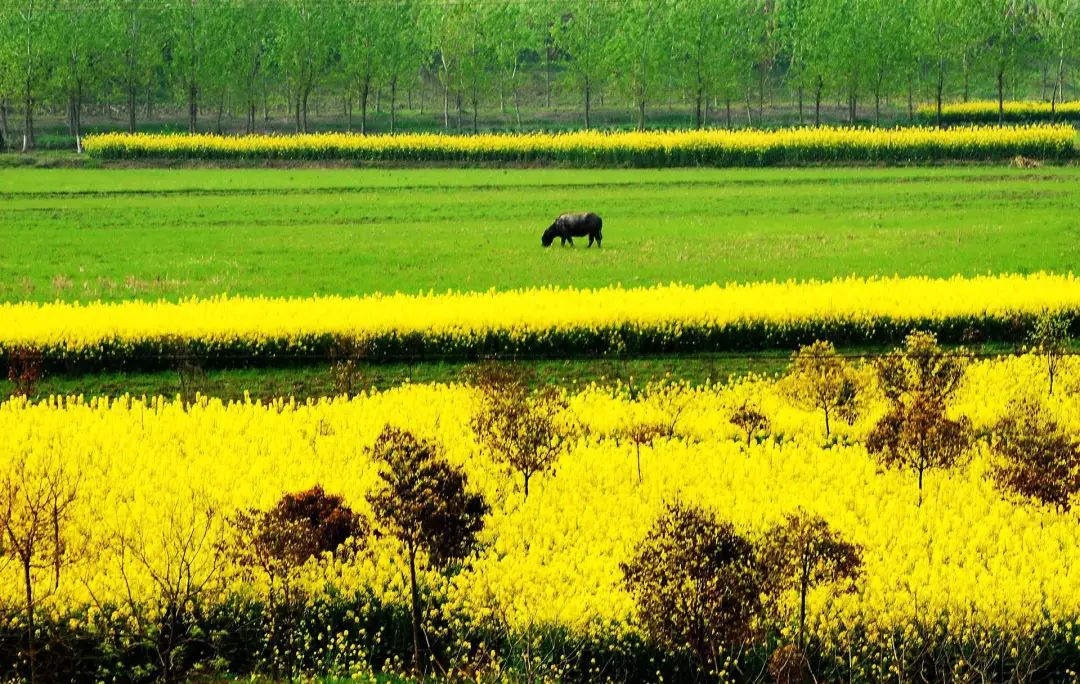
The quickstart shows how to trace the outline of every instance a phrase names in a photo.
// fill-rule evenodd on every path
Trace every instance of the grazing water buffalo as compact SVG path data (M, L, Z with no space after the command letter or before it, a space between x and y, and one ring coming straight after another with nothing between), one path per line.
M542 247L549 247L556 238L560 238L563 246L569 242L573 246L573 237L589 237L589 247L593 245L594 239L599 249L602 239L602 219L596 213L565 213L559 216L544 232L542 238Z

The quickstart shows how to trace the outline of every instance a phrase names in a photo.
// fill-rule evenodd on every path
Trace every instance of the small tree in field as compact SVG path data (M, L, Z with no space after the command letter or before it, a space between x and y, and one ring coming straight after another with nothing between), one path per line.
M192 490L184 501L160 511L160 519L152 524L135 514L115 531L114 553L117 559L126 603L132 618L122 624L125 636L156 657L157 677L166 683L184 681L193 662L186 655L194 648L206 644L207 637L196 627L203 609L218 599L224 589L223 576L227 560L222 543L224 518L210 496L204 491Z
M320 485L309 490L286 495L270 510L251 509L240 511L230 519L236 536L229 548L240 568L263 573L267 580L268 643L272 659L279 640L279 607L284 606L286 620L293 600L292 583L297 572L309 559L323 553L335 553L349 538L358 538L366 534L362 519L355 515L340 496L326 494ZM273 659L273 675L277 677L277 660ZM287 622L284 626L287 633L289 627ZM291 678L291 666L287 672Z
M709 674L717 672L725 649L746 643L751 637L754 619L760 606L760 591L753 544L737 532L730 523L719 522L709 513L701 509L674 504L669 506L638 545L634 557L621 566L626 586L636 602L638 619L650 637L664 647L676 651L689 648L702 670Z
M66 469L58 458L52 454L41 460L32 460L28 457L19 458L0 479L0 554L12 558L19 567L22 583L25 636L24 654L28 667L27 678L32 684L38 681L35 613L42 600L59 588L62 568L72 562L74 554L70 543L73 507L79 495L79 477Z
M13 385L13 394L19 396L30 396L34 394L38 384L44 375L44 363L42 353L38 350L26 347L15 347L8 352L8 379Z
M506 364L487 364L474 370L474 384L479 394L479 407L472 419L472 427L482 448L496 460L503 462L522 476L525 497L528 498L530 482L533 476L551 468L562 449L563 436L556 423L557 416L565 407L563 398L555 388L546 387L530 393L528 387L529 374L520 367Z
M972 442L971 421L965 417L955 420L947 417L944 404L926 397L918 397L913 402L894 406L876 425L867 438L866 444L868 451L878 456L884 466L910 470L917 474L920 507L922 502L924 478L927 471L934 469L949 469L960 463L965 456Z
M468 482L465 473L439 456L433 443L418 439L409 432L386 426L378 437L372 450L374 459L381 467L381 486L367 497L379 524L402 543L408 559L410 582L414 670L422 673L421 638L422 623L416 566L419 554L423 551L432 567L444 569L451 563L466 558L472 551L489 509L481 495L467 491Z
M766 534L762 546L760 563L765 579L765 592L775 597L782 592L795 589L799 597L798 634L797 647L805 654L806 599L810 589L819 585L856 579L862 567L861 553L859 547L844 540L823 518L801 512L788 516Z
M933 334L917 332L908 336L903 349L891 352L876 363L883 392L890 403L889 409L869 434L866 443L868 451L877 455L884 466L908 469L918 474L919 506L922 501L924 477L927 470L951 468L963 459L972 441L971 426L968 418L952 419L947 416L947 402L960 386L965 366L964 358L960 354L940 349Z
M768 430L770 425L768 417L755 407L745 402L741 406L736 409L729 421L738 428L745 434L747 447L749 447L754 434Z
M911 402L914 398L923 397L942 403L947 402L960 387L966 366L966 359L962 351L948 351L940 347L933 333L917 331L907 335L903 347L890 352L876 361L875 365L883 393L890 402Z
M623 435L633 443L635 448L637 479L639 485L642 481L641 456L641 447L645 445L652 446L657 438L671 436L671 426L667 423L644 419L632 422L621 431Z
M1030 338L1033 352L1043 357L1048 374L1049 388L1048 393L1052 396L1054 389L1054 383L1062 359L1068 352L1071 341L1069 330L1069 321L1066 316L1045 311L1036 320Z
M1036 403L1026 402L1012 405L1008 414L995 425L991 442L992 449L998 458L992 472L993 479L1000 489L1039 501L1065 511L1069 509L1073 498L1080 490L1080 443L1072 437Z
M831 434L831 417L838 414L850 420L854 419L858 387L853 366L837 353L832 343L824 341L817 341L810 345L801 347L793 356L786 384L789 394L797 403L810 410L821 410L824 416L826 436Z

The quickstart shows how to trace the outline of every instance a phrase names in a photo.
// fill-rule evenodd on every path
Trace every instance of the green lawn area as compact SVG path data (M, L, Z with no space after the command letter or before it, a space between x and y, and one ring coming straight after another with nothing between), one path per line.
M239 294L295 295L499 289L541 285L586 286L824 278L849 275L971 275L997 272L1080 271L1080 167L1052 167L1028 170L984 166L930 168L589 170L519 169L0 169L0 301L151 298ZM593 210L604 216L604 250L540 248L539 235L555 215L565 210Z

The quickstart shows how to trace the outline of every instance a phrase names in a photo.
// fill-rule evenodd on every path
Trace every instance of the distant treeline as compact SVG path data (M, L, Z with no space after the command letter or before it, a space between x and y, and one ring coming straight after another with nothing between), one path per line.
M220 130L224 115L243 117L245 131L262 130L272 114L287 112L297 131L309 131L309 114L330 108L340 113L344 127L366 131L371 109L389 112L389 130L396 130L399 109L437 111L442 128L478 129L480 110L499 111L510 125L520 125L522 108L575 107L585 128L595 125L594 107L616 104L636 112L636 126L644 129L656 108L684 108L698 127L709 121L760 125L768 106L784 104L803 122L819 122L823 103L842 104L848 120L855 122L860 102L880 122L883 106L913 118L917 104L981 97L1039 97L1054 104L1064 98L1080 56L1080 0L3 0L0 13L0 145L32 149L35 115L64 113L72 134L79 139L84 112L123 112L129 130L161 113L185 118L188 130Z

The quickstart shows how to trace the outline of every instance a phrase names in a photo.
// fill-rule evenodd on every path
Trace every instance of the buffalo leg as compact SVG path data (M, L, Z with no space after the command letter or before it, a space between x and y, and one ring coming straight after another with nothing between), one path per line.
M589 241L587 247L590 248L593 244L594 240L594 236L592 235L589 236Z
M567 241L569 242L570 246L574 246L573 240L572 237L567 237Z

